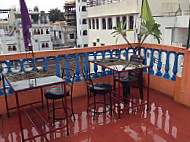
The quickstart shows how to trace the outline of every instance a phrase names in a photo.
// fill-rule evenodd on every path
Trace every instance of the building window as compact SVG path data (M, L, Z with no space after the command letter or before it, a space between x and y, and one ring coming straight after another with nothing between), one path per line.
M96 19L96 29L99 29L99 19Z
M112 18L109 18L108 21L108 29L112 29Z
M59 31L59 39L62 39L61 31Z
M43 34L43 29L41 29L41 34Z
M82 22L82 24L87 24L87 23L86 19L83 19Z
M120 17L117 17L116 20L116 24L118 28L120 24Z
M101 43L101 46L105 46L105 43Z
M82 11L86 11L86 6L82 6Z
M82 0L82 2L86 2L86 0Z
M37 33L36 29L35 31L34 29L34 35L38 34Z
M104 17L102 20L102 29L106 29L106 21Z
M126 17L124 17L126 16L122 17L123 25L126 21ZM126 28L126 24L124 28L125 30Z
M42 44L42 48L45 48L45 44L43 42Z
M47 28L46 30L46 34L49 34L49 30Z
M8 46L8 51L12 51L12 47L10 46Z
M129 20L129 29L133 29L134 22L134 18L135 17L131 16L129 18L130 22Z
M70 34L70 39L74 39L74 34Z
M49 44L47 42L46 45L47 49L49 46Z
M88 22L89 26L89 29L91 29L91 20L89 18Z
M15 45L14 47L13 45L13 51L16 51L17 50Z
M95 29L95 21L96 20L92 19L92 28Z
M88 44L84 44L84 47L88 47Z
M83 35L87 35L87 30L84 30L83 33Z
M93 42L93 46L96 46L96 42Z

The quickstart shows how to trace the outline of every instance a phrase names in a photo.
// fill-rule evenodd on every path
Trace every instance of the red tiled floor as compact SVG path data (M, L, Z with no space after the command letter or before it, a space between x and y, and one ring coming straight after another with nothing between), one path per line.
M110 113L104 114L96 114L96 120L93 120L92 114L86 112L86 97L82 97L74 99L74 104L75 114L76 120L69 118L70 134L68 137L64 129L62 132L56 132L46 135L48 140L52 141L69 142L131 142L135 141L144 142L175 142L173 141L182 142L186 142L190 141L190 109L175 102L174 102L172 98L165 95L161 93L151 90L150 93L150 102L151 109L147 112L145 107L140 108L122 112L121 119L117 119L117 111L115 108L113 111L113 116L110 116ZM0 131L1 133L0 138L0 142L7 141L15 142L16 141L21 141L20 139L19 128L18 124L17 113L11 113L11 118L9 119L4 115L3 117L4 121L3 125L4 127L2 130L2 123ZM37 134L37 130L33 127L24 114L23 113L24 131L25 137ZM44 127L44 125L41 120L35 116L31 110L28 110L35 122L38 124L39 128ZM46 109L42 109L39 106L38 109L42 115L47 116ZM131 96L136 96L133 94L139 93L133 88ZM35 141L45 141L44 138L36 138ZM61 123L65 123L64 119L63 121L56 122L56 126L60 125ZM48 129L46 126L46 130Z

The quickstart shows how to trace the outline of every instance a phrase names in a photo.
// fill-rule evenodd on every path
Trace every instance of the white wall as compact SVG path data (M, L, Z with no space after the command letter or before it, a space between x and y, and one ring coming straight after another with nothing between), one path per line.
M88 18L97 17L112 16L116 15L120 15L132 13L139 13L140 5L139 3L138 5L138 1L134 0L123 0L120 2L112 3L104 5L94 7L90 7L87 9L88 13L87 11L87 16Z
M86 19L87 22L87 13L86 11L82 11L82 7L85 6L87 9L87 4L86 2L82 2L82 0L76 0L76 12L77 28L77 46L84 47L84 44L88 44L88 40L87 35L84 35L82 34L84 30L87 30L87 24L82 24L82 20L85 19Z

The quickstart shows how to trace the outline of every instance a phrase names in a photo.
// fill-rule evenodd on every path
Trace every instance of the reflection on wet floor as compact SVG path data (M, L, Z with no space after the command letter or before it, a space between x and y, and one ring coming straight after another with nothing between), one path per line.
M116 101L113 105L113 115L112 117L108 111L106 114L96 114L96 118L97 119L93 120L93 112L86 112L86 97L82 97L74 99L74 104L76 121L72 119L74 118L69 118L70 135L67 137L65 129L47 134L46 138L42 137L38 137L33 141L41 142L45 141L84 142L127 142L125 141L134 142L138 141L145 142L171 142L176 141L183 142L190 141L190 109L174 102L173 99L158 92L151 90L151 96L150 111L146 111L146 106L136 108L127 110L122 112L121 119L118 119L117 116ZM8 141L12 142L21 141L17 117L17 113L12 113L10 119L3 115L5 129L4 127L4 131L1 123L0 125L0 142ZM24 134L26 138L33 135L37 135L38 131L31 125L24 114L22 114L24 122ZM44 124L34 115L33 118L37 124L39 123L38 127L44 131L48 131L49 127ZM66 124L64 120L61 120L56 122L56 127ZM47 115L47 110L41 108L40 112L45 116ZM98 109L100 110L104 109L104 106L100 106ZM121 107L126 107L122 104L120 104Z

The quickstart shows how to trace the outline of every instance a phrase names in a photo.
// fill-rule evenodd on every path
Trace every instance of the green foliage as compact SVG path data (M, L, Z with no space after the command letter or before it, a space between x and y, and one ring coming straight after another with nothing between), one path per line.
M122 20L120 23L118 27L113 27L114 30L115 31L110 34L114 34L113 37L116 37L116 43L117 43L120 36L122 36L124 39L130 46L134 51L136 53L137 50L139 50L139 49L145 40L149 35L152 35L156 40L157 38L157 40L160 45L161 36L161 32L159 28L161 25L154 22L156 21L145 21L145 20L141 23L141 27L140 36L139 44L138 48L135 50L134 46L133 48L132 46L128 40L126 36L126 29L124 28L126 24L126 22L125 22L122 27Z
M115 30L115 31L110 34L114 34L113 37L116 37L116 43L117 43L120 36L122 36L125 40L131 47L133 49L130 43L126 37L126 32L125 27L127 23L127 22L126 20L124 24L121 24L124 22L121 21L118 27L116 26L112 28Z
M126 31L135 31L133 29L129 29Z
M148 21L143 21L141 25L141 31L140 35L144 37L142 40L143 43L145 39L150 35L151 35L155 38L156 38L159 44L160 44L161 34L161 32L159 28L161 25L156 23L153 21L154 22Z
M51 22L52 20L53 24L55 21L64 21L65 20L64 13L62 12L57 8L55 9L50 9L49 14L49 18Z
M71 21L71 25L74 26L76 26L77 22L76 24L76 21Z

